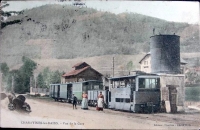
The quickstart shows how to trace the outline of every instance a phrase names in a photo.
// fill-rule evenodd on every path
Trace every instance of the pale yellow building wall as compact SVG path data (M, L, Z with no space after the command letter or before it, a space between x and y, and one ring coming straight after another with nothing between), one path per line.
M141 71L143 71L147 73L151 73L151 55L149 55L145 57L142 61L140 65L141 69ZM185 65L180 64L182 65L180 66L181 70L181 74L184 74L185 72Z
M142 60L141 65L141 71L143 71L147 73L151 73L151 59L149 54L146 58L145 56L145 59Z
M61 84L64 84L65 82L65 78L63 77L61 77Z

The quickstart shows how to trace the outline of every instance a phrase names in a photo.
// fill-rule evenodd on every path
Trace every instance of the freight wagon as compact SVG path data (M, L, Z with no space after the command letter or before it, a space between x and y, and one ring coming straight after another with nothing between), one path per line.
M80 103L82 99L82 93L84 92L88 92L90 90L103 90L103 85L101 81L93 80L87 80L89 81L77 82L61 84L50 84L50 92L49 96L55 100L56 101L65 101L69 103L71 102L72 98L72 94L75 94L78 100L78 103Z

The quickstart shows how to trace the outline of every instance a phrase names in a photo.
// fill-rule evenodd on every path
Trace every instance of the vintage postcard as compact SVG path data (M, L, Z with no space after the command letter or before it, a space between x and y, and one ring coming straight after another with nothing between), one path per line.
M1 92L0 123L0 128L29 128L52 129L136 129L146 130L144 129L196 130L200 130L200 75L199 10L199 3L192 1L146 1L80 0L44 0L22 1L18 0L14 1L1 1L0 60L0 88Z

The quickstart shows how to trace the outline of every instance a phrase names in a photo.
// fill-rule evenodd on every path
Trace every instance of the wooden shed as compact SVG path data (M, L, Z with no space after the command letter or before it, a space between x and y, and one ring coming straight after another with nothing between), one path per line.
M62 74L62 78L61 83L72 82L76 82L90 80L97 80L102 81L102 77L103 75L96 70L91 67L90 65L85 62L80 62L82 63L78 63L71 68L73 68L75 69L71 71L66 73L63 76Z

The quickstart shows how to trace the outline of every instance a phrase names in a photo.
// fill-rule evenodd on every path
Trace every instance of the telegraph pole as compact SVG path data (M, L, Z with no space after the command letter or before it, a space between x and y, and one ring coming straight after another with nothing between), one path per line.
M32 84L32 76L30 76L30 93L32 93L32 87L33 89Z
M0 73L0 91L3 91L3 73Z
M12 88L11 90L14 94L14 76L12 76Z
M35 96L36 94L36 74L35 76Z
M114 56L113 58L113 78L114 76Z

